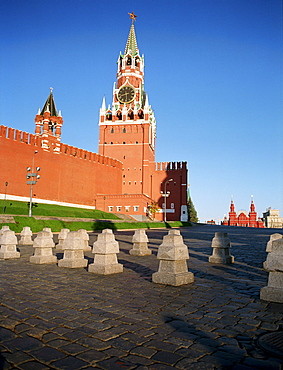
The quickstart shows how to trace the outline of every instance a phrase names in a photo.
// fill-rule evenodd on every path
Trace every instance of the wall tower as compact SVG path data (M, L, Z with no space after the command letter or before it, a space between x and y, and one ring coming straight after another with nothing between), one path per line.
M52 88L50 88L50 93L42 109L39 108L38 112L35 118L35 123L36 127L35 130L35 134L40 137L43 150L47 151L51 151L58 154L60 153L61 133L61 128L63 124L63 120L60 112L57 111L53 95Z

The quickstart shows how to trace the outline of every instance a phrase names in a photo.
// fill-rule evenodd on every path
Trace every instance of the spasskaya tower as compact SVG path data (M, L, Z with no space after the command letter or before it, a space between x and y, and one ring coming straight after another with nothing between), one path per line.
M120 52L117 63L117 80L114 84L112 101L111 105L107 105L104 97L100 111L100 117L99 124L100 128L99 141L99 154L114 158L120 160L123 164L123 170L122 189L123 193L132 194L142 193L150 195L150 167L154 166L155 154L156 123L153 110L149 104L148 97L144 89L144 56L140 54L137 43L134 24L137 16L133 13L129 13L132 22L126 44L125 50L123 54Z
M113 88L112 104L107 105L104 97L99 116L99 155L114 158L122 162L121 194L100 194L96 195L96 204L98 208L111 212L127 212L137 219L147 219L148 216L163 220L176 220L187 221L187 162L155 162L156 119L144 87L144 56L140 54L135 33L135 23L136 17L135 13L130 13L131 24L124 52L118 55L116 81ZM157 209L155 213L150 210Z

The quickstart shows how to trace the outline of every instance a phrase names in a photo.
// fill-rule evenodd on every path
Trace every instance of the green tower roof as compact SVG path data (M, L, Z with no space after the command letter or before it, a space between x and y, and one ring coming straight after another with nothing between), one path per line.
M58 114L55 103L54 98L52 92L52 88L50 92L50 93L41 111L40 115L43 115L46 110L48 109L50 112L51 116L58 116Z
M130 54L133 56L139 54L135 32L134 23L132 22L126 45L124 55L129 54Z

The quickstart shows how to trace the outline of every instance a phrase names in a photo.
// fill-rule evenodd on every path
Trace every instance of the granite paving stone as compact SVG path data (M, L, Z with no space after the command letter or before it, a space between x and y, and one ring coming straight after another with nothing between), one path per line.
M111 347L107 349L102 352L104 353L109 357L117 357L122 358L128 355L128 352L124 351L121 350L116 348Z
M76 369L80 369L88 365L88 363L87 362L80 359L72 356L69 356L62 359L52 362L51 365L53 367L56 369L64 369L68 370L70 369L74 370Z
M83 337L85 338L81 338L76 342L78 343L88 347L91 348L98 350L104 350L110 347L112 345L108 342L102 341L95 338L89 337Z
M49 367L45 365L40 363L40 362L34 360L32 361L26 362L20 365L18 365L18 369L25 370L46 370L50 369Z
M36 359L44 363L49 363L52 361L61 359L67 356L66 355L66 354L53 348L46 346L45 347L35 350L29 352L29 354L35 358Z
M13 351L12 353L8 352L7 351L4 355L7 361L13 365L15 365L15 366L25 362L33 360L33 357L29 354L26 353L22 351Z
M157 350L151 349L153 348L149 348L142 346L138 346L140 347L136 347L131 350L130 353L136 355L148 358L151 358L156 352L157 354Z
M81 345L77 343L70 343L66 345L60 347L60 350L65 352L66 353L71 355L75 355L80 353L86 351L87 348L86 347Z
M157 353L152 356L152 360L154 360L158 362L164 363L168 365L173 365L177 362L182 358L182 356L176 353L169 352L165 351L158 351Z
M164 370L172 368L183 369L229 369L233 370L270 369L282 370L282 359L260 349L255 342L259 334L277 330L283 322L283 305L260 300L259 293L261 288L267 285L268 273L262 269L262 262L266 260L266 244L275 229L261 229L198 225L180 229L184 242L188 246L190 257L188 261L189 270L194 272L195 283L177 287L155 284L151 280L151 275L158 270L157 250L168 230L147 230L152 255L142 257L129 255L133 231L122 230L113 232L120 245L119 262L124 265L124 271L118 276L95 276L84 269L61 269L55 264L47 266L30 264L29 259L33 252L32 246L21 246L21 258L12 261L0 260L0 353L0 369L114 369ZM235 255L235 263L231 265L214 265L207 262L211 252L211 242L216 232L227 232L232 244L231 254ZM98 231L90 234L90 245L97 239ZM93 258L92 252L86 252L87 259Z
M77 355L76 357L88 363L88 364L92 364L96 362L101 361L110 357L106 352L96 351L98 350L92 349L90 350L88 350ZM117 353L114 355L114 354L110 356L114 356L117 355Z
M65 339L59 338L60 339L55 339L48 342L48 345L53 348L60 348L65 345L70 344L70 341L69 341Z

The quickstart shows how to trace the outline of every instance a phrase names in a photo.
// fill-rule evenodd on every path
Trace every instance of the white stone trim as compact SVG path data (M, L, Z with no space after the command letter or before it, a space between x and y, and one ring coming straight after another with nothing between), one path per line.
M97 208L94 206L84 205L71 203L48 200L37 198L33 198L33 202L36 203L50 204L57 205L72 207L79 208L89 209L93 210ZM5 197L5 194L1 193L0 194L0 199L4 200L5 198L8 202L8 200L22 201L25 202L29 202L31 198L27 197L11 195L7 194Z

